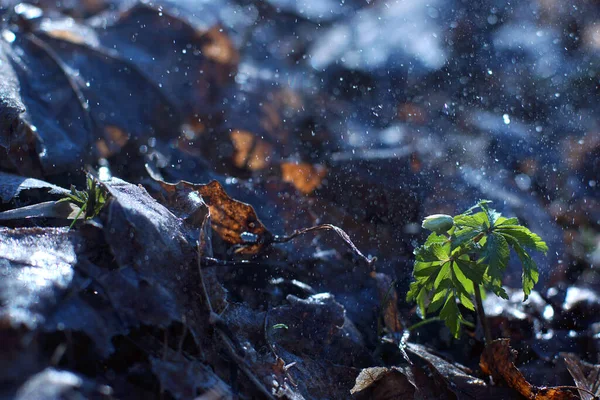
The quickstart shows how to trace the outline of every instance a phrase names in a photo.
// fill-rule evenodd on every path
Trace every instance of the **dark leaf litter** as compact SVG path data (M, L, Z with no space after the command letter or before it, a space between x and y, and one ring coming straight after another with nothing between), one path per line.
M598 394L599 329L598 267L600 260L598 73L600 57L598 9L595 3L509 2L409 1L189 1L146 3L108 0L18 3L7 0L0 5L0 398L36 399L107 398L240 398L423 399L590 398ZM524 304L513 259L508 268L508 302L490 296L484 301L494 336L512 339L497 342L485 353L480 332L467 329L463 339L453 340L439 321L408 331L419 319L412 305L404 302L415 243L422 238L420 222L425 215L463 210L480 198L488 198L505 215L515 216L549 243L549 256L537 259L542 281ZM98 215L69 229L69 210L56 201L85 184L85 169L95 175L110 198Z

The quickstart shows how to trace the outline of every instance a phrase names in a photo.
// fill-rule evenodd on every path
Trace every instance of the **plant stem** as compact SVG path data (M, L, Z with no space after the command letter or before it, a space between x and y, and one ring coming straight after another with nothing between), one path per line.
M485 342L486 346L491 344L492 338L490 328L486 318L481 295L481 287L475 284L475 297L478 317L481 323L484 330Z
M423 320L408 327L407 326L407 330L411 331L416 329L424 325L434 322L438 321L442 321L443 320L439 317L432 317Z

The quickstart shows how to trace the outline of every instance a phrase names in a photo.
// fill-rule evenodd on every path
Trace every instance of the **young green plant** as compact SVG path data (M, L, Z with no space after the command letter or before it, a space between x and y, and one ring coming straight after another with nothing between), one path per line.
M75 217L69 228L72 228L81 215L84 214L84 219L91 219L98 215L100 211L104 206L107 198L107 194L104 188L98 185L96 181L89 173L86 180L86 190L79 191L71 184L70 192L67 196L57 201L58 202L69 202L74 204L79 207L79 211Z
M423 316L439 312L439 318L443 320L454 336L459 337L462 324L471 325L464 318L458 303L472 311L476 310L484 328L487 342L492 339L486 323L481 296L486 289L507 300L507 293L502 287L502 279L507 266L511 249L516 253L523 267L522 284L525 300L529 296L539 276L537 267L529 252L533 250L546 253L548 249L547 245L539 236L520 224L516 218L507 218L489 207L490 201L482 200L463 213L454 217L440 214L430 216L424 219L422 227L432 232L423 245L415 249L414 279L407 296L407 301L416 301Z

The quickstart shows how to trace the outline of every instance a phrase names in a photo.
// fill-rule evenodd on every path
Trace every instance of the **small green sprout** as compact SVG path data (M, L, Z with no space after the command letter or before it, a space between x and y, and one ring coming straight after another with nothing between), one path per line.
M97 181L88 173L86 181L86 190L78 191L72 184L70 189L71 193L56 202L70 202L78 206L80 210L75 217L69 228L70 230L72 228L83 212L85 220L91 219L97 216L106 203L107 197L107 193L105 189L97 184Z
M285 324L279 323L280 324L276 324L271 327L274 329L286 329L286 330L290 328Z
M482 291L486 289L505 299L509 298L502 286L502 279L509 260L510 248L516 253L523 266L522 283L525 300L529 296L539 276L537 267L530 255L529 250L541 251L545 254L549 248L539 236L520 224L516 218L506 218L488 206L490 201L482 200L462 214L452 217L445 215L436 215L428 217L423 221L423 228L433 231L422 246L415 249L415 258L413 274L415 281L411 284L407 297L407 301L416 301L423 316L437 312L455 337L459 337L461 325L469 325L458 308L458 303L470 310L475 311L475 304L480 319L485 330L487 343L492 339L486 322L481 299Z

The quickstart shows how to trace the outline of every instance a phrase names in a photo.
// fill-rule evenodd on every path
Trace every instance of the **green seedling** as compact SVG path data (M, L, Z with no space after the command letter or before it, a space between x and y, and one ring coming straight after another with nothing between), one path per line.
M423 245L414 250L415 258L413 274L414 280L407 295L407 301L416 301L423 317L428 313L433 314L439 311L439 319L443 320L454 336L459 338L461 325L473 325L464 319L459 303L467 309L477 312L485 331L486 343L492 340L486 321L481 298L486 289L507 300L508 296L502 285L502 279L507 266L511 249L516 253L523 266L522 285L525 301L531 292L539 277L538 268L528 252L532 250L546 253L548 249L547 245L539 236L520 224L516 218L507 218L489 207L490 201L482 200L462 214L452 217L448 215L437 214L425 218L422 226L432 232Z
M69 228L70 230L82 214L84 214L84 219L91 219L97 216L106 203L107 197L107 193L105 189L97 184L97 181L88 173L86 181L86 189L82 191L77 190L72 184L69 192L71 193L56 202L70 202L79 207L79 211L75 217Z

